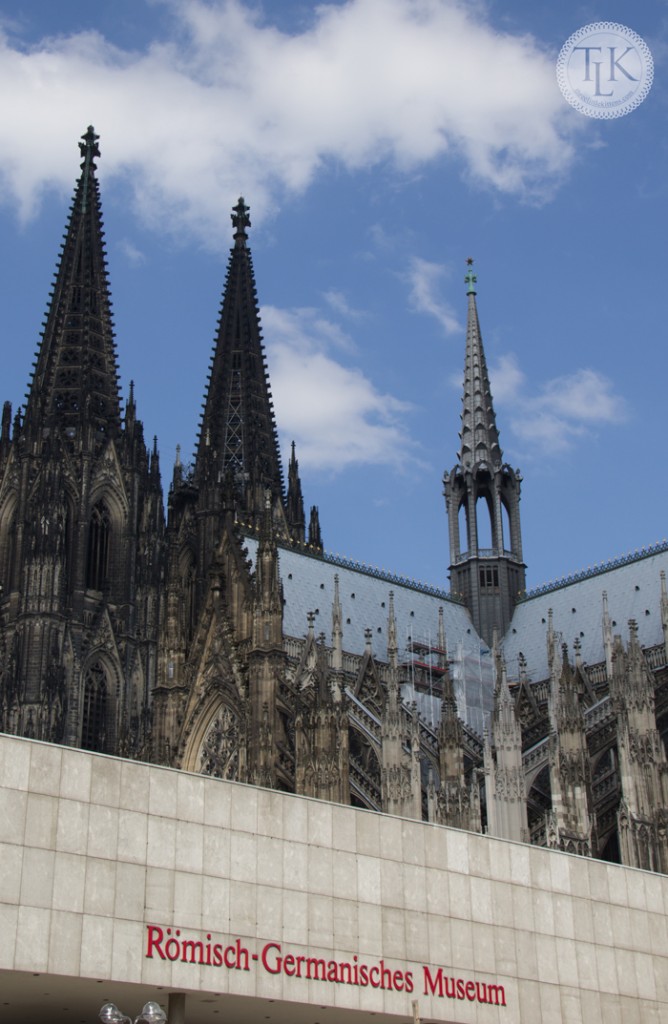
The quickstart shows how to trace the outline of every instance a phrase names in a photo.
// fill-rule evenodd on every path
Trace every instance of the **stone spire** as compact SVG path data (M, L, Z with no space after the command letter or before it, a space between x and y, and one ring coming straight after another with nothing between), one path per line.
M657 725L654 679L638 640L638 628L635 620L629 620L629 644L625 653L620 636L616 635L610 693L617 720L617 750L622 797L618 812L618 827L622 864L663 873L668 872L668 840L666 835L668 819L668 763Z
M334 580L334 596L332 604L332 666L333 670L337 675L343 671L343 643L342 610L340 599L339 575L335 573Z
M303 497L298 465L295 449L295 442L293 441L291 447L291 456L288 471L287 516L291 536L297 543L303 543L305 539L305 518Z
M660 600L661 617L664 642L664 657L668 663L668 592L666 584L666 575L664 571L661 571L660 576L661 595Z
M81 168L67 222L28 393L25 418L17 417L10 443L8 407L3 414L0 450L14 468L0 477L0 523L0 574L3 590L3 620L0 624L0 646L13 651L11 670L13 731L38 738L123 756L146 756L149 742L148 695L155 682L163 508L157 451L147 452L132 388L123 426L96 162L99 156L98 135L90 126L80 141ZM0 730L9 724L0 711Z
M525 784L522 760L522 730L515 702L509 690L505 663L501 662L494 695L494 704L491 720L491 734L485 736L484 761L487 801L488 831L490 835L519 842L526 842L529 838Z
M250 226L249 209L241 197L233 211L234 243L231 251L196 453L195 484L210 491L208 500L219 507L223 504L222 488L231 490L237 515L246 522L258 528L264 515L266 490L270 491L272 506L281 519L285 531L284 491L276 425L260 324L255 281L251 254L247 244L247 230Z
M494 467L500 466L502 458L489 378L477 311L475 286L478 278L472 271L473 261L470 257L467 261L468 270L465 279L467 285L468 309L463 397L462 404L459 462L466 468L484 462Z
M450 554L450 576L453 591L462 597L470 612L476 629L489 645L495 628L503 635L507 630L518 595L525 589L525 566L523 562L519 508L521 481L520 472L503 463L487 367L478 318L475 286L477 279L469 258L467 275L468 313L460 440L459 462L451 471L444 474L444 491L449 528ZM463 508L465 515L465 536L460 536L460 513Z
M546 816L547 845L573 853L590 856L592 851L592 802L590 768L583 711L578 690L578 674L569 665L567 644L563 644L561 664L555 657L551 672L549 706L550 723L549 758L552 810Z
M607 677L609 685L613 672L613 644L612 621L609 612L607 591L603 591L602 597L603 607L602 626L603 640L605 655Z
M399 677L397 628L394 606L394 594L390 590L389 597L387 640L388 676L386 693L381 714L381 799L384 812L420 820L422 815L421 798L419 725L416 706L409 716L401 704Z
M439 765L439 787L437 791L432 778L428 787L428 817L431 822L478 832L481 826L479 788L476 773L467 778L464 757L464 729L457 712L457 703L452 679L446 662L446 667L443 677L443 691L440 721L438 731Z
M29 390L24 427L39 444L56 432L62 434L70 448L90 450L119 432L121 418L116 355L106 263L100 199L95 160L100 154L97 135L90 126L79 144L82 157L81 172L75 191L34 370Z

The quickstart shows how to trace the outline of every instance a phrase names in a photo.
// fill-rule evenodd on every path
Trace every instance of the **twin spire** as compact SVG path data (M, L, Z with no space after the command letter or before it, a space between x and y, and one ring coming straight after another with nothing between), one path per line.
M70 447L87 447L98 445L119 431L121 418L117 363L98 183L95 174L95 158L99 157L98 137L91 125L79 144L82 157L81 174L76 186L68 222L28 396L25 427L43 438L57 431Z
M99 137L90 125L79 143L82 169L76 187L27 400L24 428L41 443L57 433L71 450L99 450L108 438L119 435L122 419L115 345L96 160L100 156ZM232 503L240 520L260 527L266 492L270 492L280 534L293 538L293 525L304 542L304 516L294 451L291 475L293 524L286 524L287 512L277 430L260 322L252 260L247 241L250 224L249 208L241 196L233 211L234 244L231 251L198 439L194 480L210 512Z

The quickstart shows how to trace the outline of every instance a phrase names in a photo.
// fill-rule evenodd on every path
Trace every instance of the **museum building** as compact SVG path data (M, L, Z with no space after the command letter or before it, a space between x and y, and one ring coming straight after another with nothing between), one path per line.
M170 1024L256 1024L363 1024L419 1021L458 1024L662 1024L668 1019L668 876L367 810L21 738L1 736L0 749L0 1017L13 1024L62 1021L95 1024L100 1007L110 1000L134 1019L148 999L164 1005Z

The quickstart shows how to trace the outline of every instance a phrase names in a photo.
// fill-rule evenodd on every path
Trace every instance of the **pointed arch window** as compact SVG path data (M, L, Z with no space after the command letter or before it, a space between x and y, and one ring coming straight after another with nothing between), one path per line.
M182 622L185 639L189 643L192 639L195 629L195 616L196 574L195 561L191 552L184 552L181 557L180 568L182 595L181 607L182 615Z
M8 595L15 585L14 572L14 557L16 538L16 504L15 499L11 499L0 519L0 598Z
M107 748L107 682L106 673L100 662L96 662L87 670L84 685L81 748L104 753Z
M86 587L95 590L102 590L108 578L111 532L111 520L109 510L104 502L100 501L94 506L89 525L88 548L86 574Z

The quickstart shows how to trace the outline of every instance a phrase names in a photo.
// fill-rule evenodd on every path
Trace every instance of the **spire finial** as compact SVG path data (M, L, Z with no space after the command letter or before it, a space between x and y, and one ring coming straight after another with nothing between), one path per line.
M475 286L477 282L477 277L472 268L474 261L472 257L468 257L466 261L468 269L465 279L465 283L467 284L467 295L476 295L476 291Z
M245 247L245 243L247 239L247 229L252 225L248 214L250 208L246 205L243 197L239 197L237 205L233 208L233 212L231 217L234 229L234 238L235 242L238 247Z
M100 137L95 132L93 126L89 126L86 132L81 138L79 145L82 158L81 169L95 169L94 158L101 156L97 143Z

